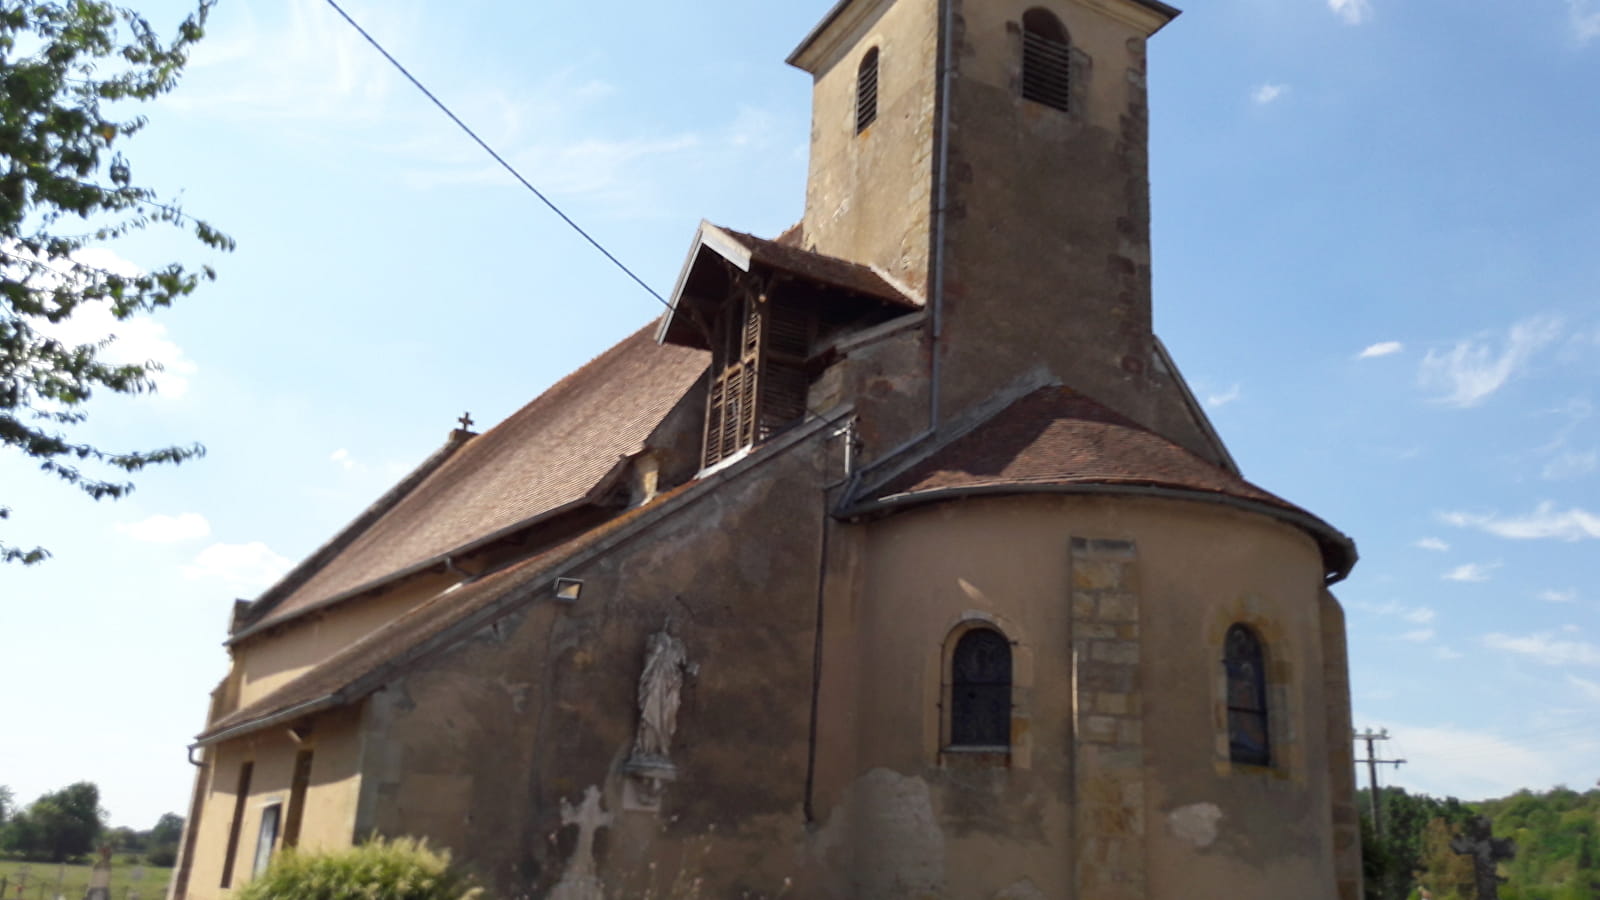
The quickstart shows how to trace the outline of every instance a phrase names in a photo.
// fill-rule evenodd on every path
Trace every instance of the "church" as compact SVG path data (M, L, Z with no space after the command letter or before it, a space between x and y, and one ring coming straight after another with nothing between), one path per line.
M171 900L225 899L287 848L340 848L374 835L425 837L478 875L492 897L591 900L656 897L1007 900L1358 900L1360 875L1344 618L1331 589L1356 563L1354 543L1326 521L1245 479L1152 328L1146 43L1179 13L1159 0L840 0L787 59L815 81L808 181L802 220L770 239L704 222L694 234L666 311L481 435L464 428L272 588L235 608L227 641L232 660L190 754L196 780Z

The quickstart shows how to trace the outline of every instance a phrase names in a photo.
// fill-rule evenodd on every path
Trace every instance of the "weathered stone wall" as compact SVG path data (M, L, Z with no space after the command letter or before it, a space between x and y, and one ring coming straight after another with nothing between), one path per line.
M1363 881L1360 834L1356 795L1353 743L1350 739L1353 732L1347 644L1344 613L1336 598L1325 590L1320 600L1326 723L1325 732L1327 758L1332 796L1332 838L1340 900L1361 900Z
M884 3L844 44L845 52L829 60L815 76L811 148L804 222L806 247L826 254L877 266L918 292L926 291L930 226L938 21L934 1ZM878 119L859 134L856 130L856 89L860 61L873 47L879 48Z
M545 895L580 861L580 827L563 823L563 801L575 809L592 786L612 824L598 829L591 849L597 872L616 897L642 895L650 884L659 896L670 883L704 879L703 896L775 895L787 880L797 890L811 877L798 853L802 840L824 481L837 477L837 440L816 428L810 439L755 464L708 477L715 487L590 565L556 573L585 580L581 602L558 606L546 596L521 606L389 685L370 701L361 830L426 835L478 869L498 896ZM659 810L631 808L637 785L623 771L637 729L637 686L648 637L668 622L698 670L686 680L671 757L680 774L663 792Z

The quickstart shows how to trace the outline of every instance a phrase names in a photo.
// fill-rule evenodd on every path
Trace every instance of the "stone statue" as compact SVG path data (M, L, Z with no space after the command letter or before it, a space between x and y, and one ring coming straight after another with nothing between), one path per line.
M685 674L692 673L684 644L670 633L670 621L663 630L650 636L647 643L646 660L638 684L639 722L630 763L637 764L670 764L670 747L675 732Z
M1497 863L1515 858L1515 845L1511 839L1493 837L1490 819L1483 816L1476 816L1466 824L1462 834L1453 838L1450 843L1451 850L1458 855L1471 857L1473 863L1477 900L1498 900L1498 884L1503 880L1497 874Z
M694 674L697 668L688 662L685 644L670 633L670 618L662 630L650 636L647 642L644 666L638 682L638 725L631 754L622 770L631 777L625 785L624 808L636 810L659 811L663 786L677 778L677 769L670 757L685 676Z

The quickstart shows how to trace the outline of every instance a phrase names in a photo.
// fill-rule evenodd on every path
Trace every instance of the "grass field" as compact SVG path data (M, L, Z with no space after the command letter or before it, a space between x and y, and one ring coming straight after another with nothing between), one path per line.
M91 865L59 865L47 863L26 863L0 858L0 881L4 881L4 900L55 900L58 896L64 900L83 900L88 887ZM173 869L123 863L119 855L112 866L110 900L133 900L135 893L142 900L162 900Z

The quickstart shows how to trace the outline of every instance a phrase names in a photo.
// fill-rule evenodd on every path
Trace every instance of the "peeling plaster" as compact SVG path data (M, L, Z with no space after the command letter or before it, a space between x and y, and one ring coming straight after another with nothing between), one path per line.
M1168 830L1175 837L1198 849L1203 849L1214 843L1218 836L1218 822L1225 816L1220 808L1214 803L1197 803L1174 810L1168 816Z
M935 816L929 787L925 780L878 767L857 778L846 791L813 841L812 852L828 872L834 895L869 897L881 900L943 896L945 883L945 838Z

